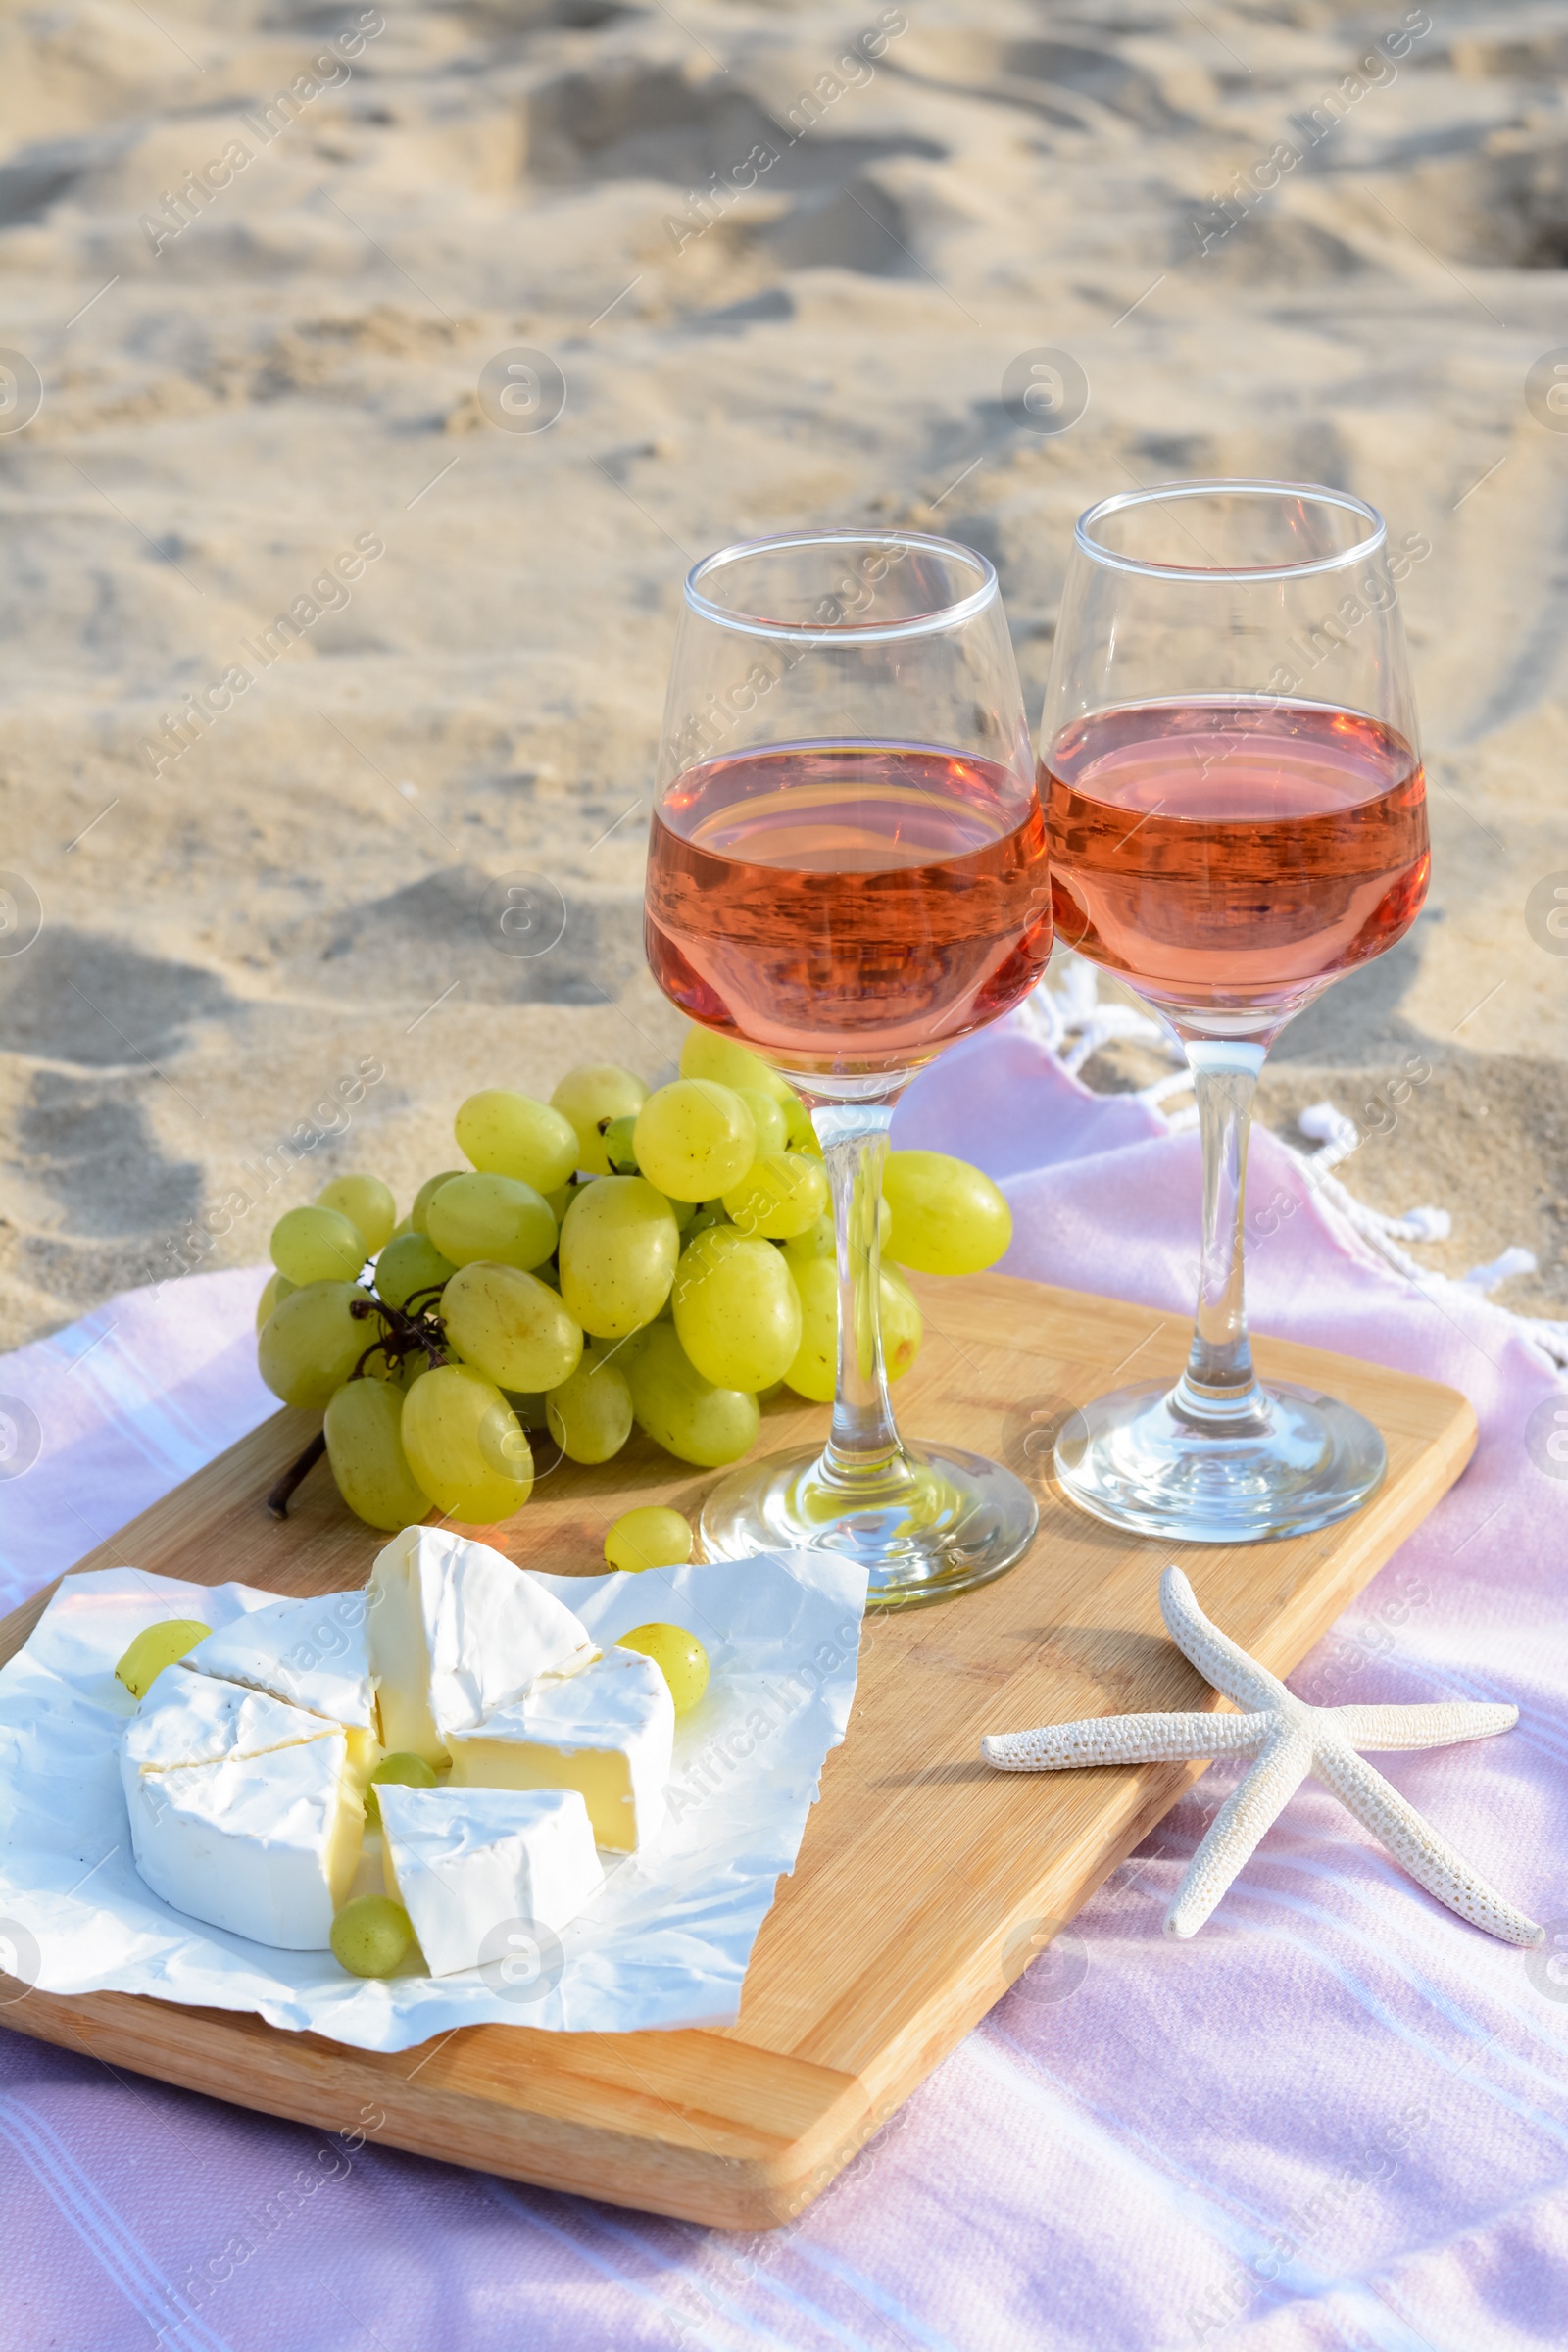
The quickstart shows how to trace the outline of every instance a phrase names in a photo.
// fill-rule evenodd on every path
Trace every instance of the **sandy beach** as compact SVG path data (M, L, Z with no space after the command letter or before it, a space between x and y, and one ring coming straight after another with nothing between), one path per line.
M1298 1113L1327 1098L1365 1131L1340 1177L1378 1208L1446 1207L1453 1227L1420 1261L1454 1275L1520 1244L1539 1260L1495 1295L1526 1312L1568 1315L1568 939L1550 928L1568 862L1561 794L1568 726L1567 7L1110 4L723 5L506 0L374 10L69 0L0 21L0 505L6 535L0 767L0 1347L51 1330L122 1286L263 1257L271 1217L346 1166L378 1168L403 1196L452 1158L451 1110L481 1083L545 1093L572 1060L607 1055L656 1074L681 1030L642 967L640 899L652 763L682 573L731 538L823 520L939 529L998 563L1031 711L1039 712L1073 516L1107 491L1180 475L1266 474L1345 484L1378 504L1413 559L1403 591L1432 784L1433 894L1412 935L1288 1030L1264 1078L1264 1117L1304 1149ZM1140 1048L1108 1046L1085 1072L1104 1088L1145 1082L1166 1065ZM1418 1062L1395 1116L1368 1111Z

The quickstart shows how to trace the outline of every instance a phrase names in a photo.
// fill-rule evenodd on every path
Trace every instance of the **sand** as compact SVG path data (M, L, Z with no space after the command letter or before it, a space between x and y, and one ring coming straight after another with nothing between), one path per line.
M1404 592L1434 788L1434 891L1411 938L1305 1014L1276 1049L1264 1107L1281 1132L1325 1095L1354 1114L1416 1054L1434 1073L1340 1172L1369 1201L1447 1206L1454 1234L1424 1258L1453 1273L1520 1243L1541 1262L1498 1296L1537 1312L1568 1311L1562 1092L1568 965L1541 917L1562 869L1568 417L1550 406L1568 239L1568 9L1087 6L485 4L374 11L71 0L0 23L0 504L4 516L0 866L19 879L0 906L0 1346L17 1343L172 1267L260 1259L271 1215L344 1166L377 1166L402 1193L451 1157L450 1112L480 1082L545 1091L571 1060L608 1054L655 1074L679 1032L641 965L639 900L650 774L682 571L710 547L804 521L909 523L974 542L999 563L1030 707L1039 709L1072 517L1107 490L1182 474L1270 473L1351 485L1428 546ZM1069 354L1088 390L1071 429L1048 432L1006 396L1041 347ZM534 923L521 957L498 921L510 886ZM1110 1051L1089 1071L1104 1086L1150 1074Z

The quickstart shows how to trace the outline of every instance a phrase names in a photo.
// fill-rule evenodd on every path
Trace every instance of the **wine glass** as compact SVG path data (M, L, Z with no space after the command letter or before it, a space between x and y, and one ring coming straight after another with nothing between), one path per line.
M1391 561L1383 518L1355 496L1316 485L1191 480L1109 497L1078 521L1046 702L1040 749L1058 939L1123 979L1175 1028L1191 1066L1202 1146L1202 1233L1198 1319L1186 1370L1176 1384L1147 1381L1099 1398L1063 1425L1054 1456L1060 1485L1086 1510L1124 1529L1203 1542L1245 1542L1321 1529L1359 1507L1383 1479L1387 1455L1377 1429L1349 1407L1294 1383L1257 1383L1243 1304L1243 1219L1249 1114L1266 1051L1287 1021L1340 975L1392 948L1417 917L1429 870L1425 788L1394 573L1409 569L1408 554Z
M685 584L661 751L646 894L648 961L663 993L698 1024L744 1044L791 1081L809 1106L831 1183L840 1282L837 1388L828 1442L736 1468L709 1495L701 1530L710 1559L793 1546L837 1548L867 1564L871 1606L936 1600L1001 1573L1028 1547L1038 1517L1029 1489L1003 1467L956 1446L905 1444L889 1407L880 1330L880 1182L893 1107L905 1087L945 1046L1004 1014L1035 985L1051 950L1051 907L1045 835L1017 672L993 566L977 552L932 536L841 529L808 531L728 547L696 565Z

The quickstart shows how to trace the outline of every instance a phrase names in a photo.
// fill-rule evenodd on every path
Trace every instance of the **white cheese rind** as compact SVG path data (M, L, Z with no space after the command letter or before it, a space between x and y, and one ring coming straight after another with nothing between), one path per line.
M542 1674L572 1672L592 1658L596 1646L577 1618L538 1582L493 1549L435 1528L405 1530L377 1555L368 1590L368 1637L370 1667L378 1683L382 1744L389 1750L411 1750L433 1764L446 1760L449 1740L520 1695Z
M367 1599L364 1592L350 1592L298 1599L280 1599L207 1636L180 1662L185 1669L249 1686L351 1727L376 1732L375 1694L366 1631Z
M257 1942L294 1951L327 1948L334 1912L353 1881L364 1815L348 1765L346 1736L337 1730L325 1737L253 1757L138 1773L127 1768L124 1775L135 1863L145 1883L167 1902L196 1919Z
M578 1788L586 1800L597 1843L611 1850L634 1851L656 1834L663 1819L675 1721L668 1685L655 1662L637 1653L613 1647L574 1675L544 1677L512 1704L496 1710L473 1729L455 1733L451 1740L453 1788Z
M157 1678L122 1735L122 1755L135 1769L154 1771L250 1756L328 1735L335 1727L320 1716L245 1686L208 1676L179 1674L169 1669Z
M585 1802L577 1791L553 1789L416 1788L382 1784L379 1788L388 1891L407 1908L431 1974L448 1976L505 1956L504 1933L514 1922L560 1931L582 1910L605 1884Z

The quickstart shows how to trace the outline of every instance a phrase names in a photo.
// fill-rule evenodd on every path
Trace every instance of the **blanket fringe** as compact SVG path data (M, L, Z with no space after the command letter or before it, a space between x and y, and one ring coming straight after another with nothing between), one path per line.
M1298 1166L1327 1216L1356 1238L1400 1276L1435 1299L1449 1292L1485 1296L1511 1276L1536 1270L1536 1254L1519 1245L1510 1246L1496 1258L1455 1279L1423 1267L1403 1245L1446 1239L1452 1227L1449 1211L1424 1204L1390 1216L1357 1199L1332 1171L1354 1152L1362 1138L1354 1120L1329 1101L1307 1106L1298 1124L1319 1147L1307 1153L1284 1138L1276 1138ZM1152 1013L1121 1003L1101 1001L1099 968L1071 953L1056 959L1013 1017L1019 1027L1049 1051L1075 1079L1102 1046L1120 1039L1148 1046L1179 1065L1134 1093L1169 1133L1189 1132L1197 1125L1196 1105L1179 1102L1192 1088L1179 1039ZM1532 1317L1499 1307L1519 1335L1558 1370L1568 1369L1568 1321Z

